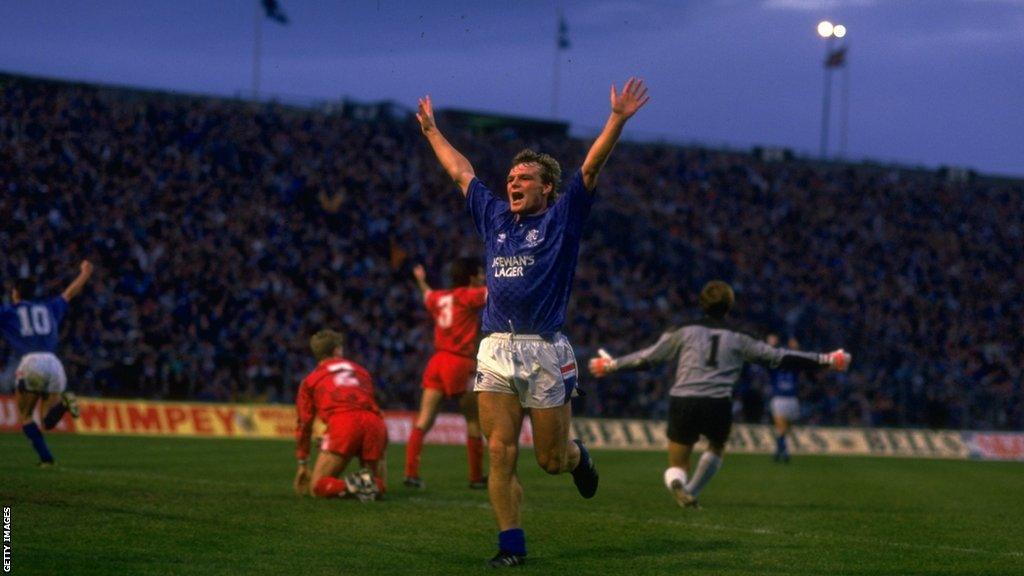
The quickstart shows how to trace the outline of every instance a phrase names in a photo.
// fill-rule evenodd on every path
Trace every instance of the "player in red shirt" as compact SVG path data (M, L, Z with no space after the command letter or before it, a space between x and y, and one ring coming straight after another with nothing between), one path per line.
M419 414L407 446L404 485L413 488L423 488L424 484L419 475L420 456L424 437L433 425L443 398L456 398L467 422L467 445L470 487L477 489L487 488L482 472L483 445L475 394L467 393L467 386L475 374L479 331L479 314L486 301L487 291L483 285L485 278L481 264L473 258L459 258L451 263L450 276L453 288L446 290L432 290L426 281L426 274L423 266L417 265L413 272L435 325L434 337L435 353L428 363L423 378L423 393Z
M311 492L319 498L355 496L362 500L372 500L385 491L385 468L382 463L387 445L387 429L374 396L374 387L370 374L361 366L343 357L344 335L332 330L321 330L310 338L310 347L319 364L301 383L296 397L297 421L296 433L298 468L294 482L295 491L301 496ZM326 426L318 457L311 475L307 464L314 418L318 415ZM344 480L339 477L353 457L358 457L363 470L346 476Z

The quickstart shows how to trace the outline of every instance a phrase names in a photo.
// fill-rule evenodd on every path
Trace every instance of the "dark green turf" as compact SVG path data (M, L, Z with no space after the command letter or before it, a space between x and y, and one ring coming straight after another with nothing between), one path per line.
M427 446L422 460L427 491L412 492L401 485L404 445L394 445L389 453L390 493L384 502L318 501L294 497L290 485L294 469L291 442L268 441L48 436L60 466L50 470L37 469L28 442L19 434L0 434L0 506L12 506L13 574L293 574L297 575L422 574L476 574L488 571L483 563L494 551L497 535L484 491L467 490L463 448ZM517 571L535 574L823 575L914 574L945 575L1024 574L1024 465L1018 463L805 457L783 467L762 456L727 455L723 468L702 496L702 511L680 510L660 483L666 457L660 453L593 452L602 475L598 497L588 502L578 497L569 476L547 477L525 451L520 466L526 493L523 517L530 551L529 563Z

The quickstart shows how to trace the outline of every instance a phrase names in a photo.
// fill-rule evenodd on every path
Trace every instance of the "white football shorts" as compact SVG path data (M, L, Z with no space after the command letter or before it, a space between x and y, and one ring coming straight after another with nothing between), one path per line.
M522 406L528 408L551 408L565 405L575 394L578 380L577 365L572 347L567 338L559 332L548 340L536 335L526 335L503 333L492 333L481 341L477 357L477 371L474 392L493 392L517 395Z
M800 417L800 408L798 399L794 397L782 397L780 396L771 398L770 407L771 413L773 417L782 417L789 421L797 421Z
M18 388L31 392L40 393L61 393L65 391L67 382L65 371L61 362L54 354L47 352L39 352L37 353L30 353L23 356L15 372L16 384Z

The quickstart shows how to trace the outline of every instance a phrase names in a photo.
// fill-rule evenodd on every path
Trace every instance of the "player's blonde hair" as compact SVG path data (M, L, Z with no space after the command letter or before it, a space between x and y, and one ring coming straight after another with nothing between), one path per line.
M719 280L712 280L705 284L700 293L699 298L699 304L702 311L707 315L714 318L722 318L730 311L735 301L735 296L733 290L730 285L723 281Z
M547 200L549 205L553 203L557 198L561 181L561 169L557 160L548 154L536 152L531 149L524 149L517 154L513 159L512 164L512 168L520 164L536 164L540 167L541 183L552 185L552 191Z
M334 356L337 349L343 347L344 343L344 337L342 333L329 329L323 329L314 334L310 339L310 347L317 361L320 361Z

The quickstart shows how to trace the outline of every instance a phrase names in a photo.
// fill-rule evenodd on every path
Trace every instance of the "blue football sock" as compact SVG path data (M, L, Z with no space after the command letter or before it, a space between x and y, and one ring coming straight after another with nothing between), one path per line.
M526 556L525 532L521 529L517 528L499 532L499 549L504 552L521 556Z
M52 429L57 425L68 410L66 405L62 402L60 402L53 406L44 417L43 424L45 429L48 430Z
M46 463L53 463L54 460L49 450L45 440L38 426L34 421L22 427L23 432L29 439L40 458L40 461Z
M589 453L580 440L572 440L579 447L580 453L580 457L577 466L570 472L574 476L580 473L587 473L591 467L591 459Z
M777 441L777 445L776 454L784 454L788 453L788 450L786 440L786 435L777 436L776 441Z

